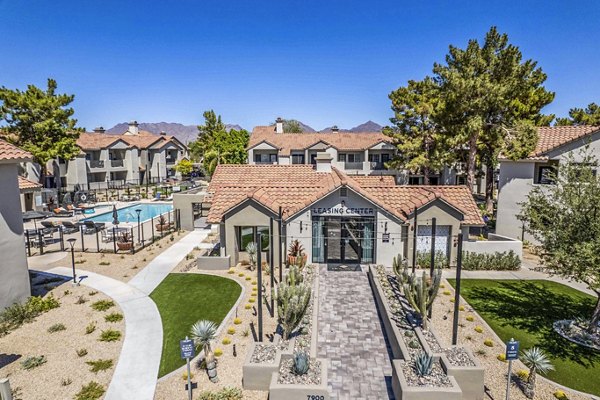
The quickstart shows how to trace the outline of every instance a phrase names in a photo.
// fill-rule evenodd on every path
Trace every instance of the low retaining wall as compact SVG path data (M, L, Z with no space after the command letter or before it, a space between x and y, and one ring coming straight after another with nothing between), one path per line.
M283 384L278 384L279 372L273 373L269 388L269 400L329 400L330 398L327 383L327 360L318 358L317 360L321 363L321 383L318 385Z
M395 399L402 400L462 400L462 392L453 376L448 376L452 386L446 387L435 387L409 386L406 381L402 372L402 360L393 360L392 363L393 368L392 381L392 387Z
M253 342L249 347L243 367L243 373L242 386L244 390L260 390L264 391L269 390L269 388L273 374L279 371L281 360L281 353L278 349L273 363L252 363L251 359L257 344L261 344L263 343ZM273 345L277 345L274 342Z
M220 257L222 256L197 256L197 265L198 269L203 270L228 270L230 267L230 256Z
M513 251L522 261L523 247L523 243L519 240L495 234L488 234L488 240L474 241L463 241L463 251L468 252L482 254L492 254L496 252L506 252Z

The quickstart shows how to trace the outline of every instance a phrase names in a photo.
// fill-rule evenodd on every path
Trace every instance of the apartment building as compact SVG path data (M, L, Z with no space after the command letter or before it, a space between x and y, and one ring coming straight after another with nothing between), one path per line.
M317 154L324 152L333 157L332 166L349 175L389 175L394 177L397 184L420 185L424 184L424 175L416 174L389 168L385 164L396 156L397 150L390 137L380 132L340 132L335 126L331 132L299 133L292 133L284 132L282 119L278 118L274 126L258 126L253 129L248 146L248 164L254 165L259 164L293 165L302 164L315 166ZM465 166L459 163L454 166L448 166L438 173L429 176L430 185L464 185L466 181ZM474 193L481 193L485 190L484 181L484 176L478 176L473 189Z
M57 185L72 191L77 184L84 189L100 189L115 184L119 185L127 183L136 184L143 184L147 182L158 182L167 178L181 178L180 174L175 170L175 165L182 159L188 156L187 147L176 138L163 132L159 135L139 130L137 121L131 121L127 131L118 135L106 133L103 128L97 128L92 132L82 133L76 142L82 151L72 160L59 160L55 166L55 176L59 175L60 179Z

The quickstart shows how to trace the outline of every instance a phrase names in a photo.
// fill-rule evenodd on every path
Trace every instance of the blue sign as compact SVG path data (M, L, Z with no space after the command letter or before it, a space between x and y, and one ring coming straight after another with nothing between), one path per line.
M507 361L516 360L518 359L519 349L519 342L512 339L510 341L506 343L506 359Z
M193 340L189 339L185 339L187 340L180 340L180 347L181 357L182 359L193 358L195 354L195 348Z

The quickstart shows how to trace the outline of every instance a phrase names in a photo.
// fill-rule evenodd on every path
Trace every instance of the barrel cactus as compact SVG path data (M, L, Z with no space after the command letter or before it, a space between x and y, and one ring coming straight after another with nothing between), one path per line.
M428 376L431 373L433 365L433 356L429 355L425 352L421 352L417 354L414 360L414 366L416 374L420 377Z
M293 373L297 375L303 375L307 373L309 368L310 360L309 355L305 352L298 352L294 354L293 363Z

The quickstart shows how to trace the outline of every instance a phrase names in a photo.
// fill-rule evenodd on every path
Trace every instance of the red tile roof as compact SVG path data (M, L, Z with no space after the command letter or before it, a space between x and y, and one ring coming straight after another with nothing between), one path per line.
M391 143L391 138L380 132L363 132L313 133L276 133L273 126L258 126L253 129L248 146L249 149L263 142L266 142L279 149L279 155L290 155L292 150L304 150L320 142L324 143L339 150L354 151L363 151L381 142Z
M9 143L4 140L0 139L0 161L13 161L18 162L30 160L32 159L32 155L28 152L17 147Z
M139 131L138 135L126 134L116 135L112 134L89 132L81 133L77 141L77 145L84 150L95 150L105 148L120 140L124 142L130 147L136 147L140 149L145 149L153 147L156 147L157 143L175 142L179 145L183 146L174 136L166 135L159 135L146 131Z
M544 155L550 151L571 142L596 132L600 131L600 127L588 126L552 126L550 127L538 127L537 130L539 138L535 150L530 154L529 158L545 158Z
M18 182L20 191L21 190L34 189L43 187L42 186L42 184L32 181L21 176L18 176Z
M211 208L207 219L209 223L219 223L226 212L250 198L268 208L275 213L282 207L284 220L296 214L341 186L346 186L369 201L395 216L405 222L416 207L421 207L437 199L444 201L461 212L464 216L463 225L483 225L479 211L469 190L463 186L395 186L393 177L365 176L349 176L333 167L331 173L318 172L308 165L218 165L208 189L207 201L211 202Z

